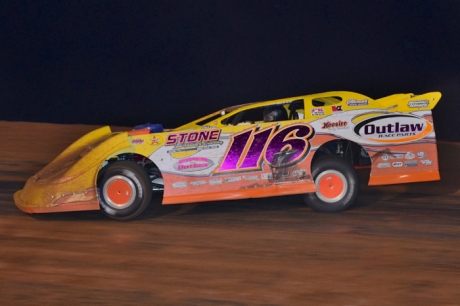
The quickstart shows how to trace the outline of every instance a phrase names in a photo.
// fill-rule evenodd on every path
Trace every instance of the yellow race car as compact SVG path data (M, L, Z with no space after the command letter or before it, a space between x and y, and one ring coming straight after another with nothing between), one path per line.
M15 204L26 213L39 213L90 210L101 210L112 219L125 220L138 216L151 202L153 193L161 195L162 204L171 204L303 194L306 203L315 211L332 212L345 210L352 205L358 193L359 186L355 168L359 166L371 167L369 185L380 185L439 180L436 141L431 111L442 97L438 91L421 95L397 94L375 100L355 92L335 91L229 107L174 129L163 129L161 124L145 124L125 132L113 133L109 127L103 127L87 134L72 144L41 171L28 180L23 190L17 191L14 196Z

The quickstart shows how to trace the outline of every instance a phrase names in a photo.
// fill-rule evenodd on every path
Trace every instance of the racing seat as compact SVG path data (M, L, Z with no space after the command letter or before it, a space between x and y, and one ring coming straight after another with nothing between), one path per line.
M289 106L289 120L294 120L299 119L299 114L298 110L304 110L304 101L303 99L299 99L292 102L291 103Z

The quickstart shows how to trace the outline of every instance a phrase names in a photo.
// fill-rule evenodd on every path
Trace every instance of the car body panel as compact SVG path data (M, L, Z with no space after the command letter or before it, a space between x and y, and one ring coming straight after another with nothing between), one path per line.
M69 147L42 170L28 180L23 190L19 191L14 194L15 203L21 210L31 213L88 210L99 210L99 202L96 189L96 177L102 163L114 152L118 152L122 149L131 146L127 140L127 133L112 133L109 127L103 127L84 136Z
M15 193L15 203L21 209L30 213L99 209L97 189L97 177L100 170L110 159L127 154L134 154L150 159L162 173L164 183L163 204L170 204L308 193L317 191L311 176L311 163L316 153L326 144L339 140L348 140L364 148L372 162L369 185L396 184L440 179L435 134L431 110L442 96L438 91L421 95L398 94L374 100L361 94L342 91L335 91L276 100L239 105L216 112L174 129L152 132L148 127L120 133L112 133L109 127L103 127L84 136L71 145L46 167L27 182L23 190ZM274 122L264 122L262 113L265 108L273 105L284 108L290 118Z

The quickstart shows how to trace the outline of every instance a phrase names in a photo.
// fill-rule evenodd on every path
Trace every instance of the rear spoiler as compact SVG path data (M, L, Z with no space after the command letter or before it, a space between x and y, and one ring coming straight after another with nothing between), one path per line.
M440 92L430 92L420 95L415 95L411 93L405 94L397 94L385 97L375 100L378 103L384 108L391 110L406 111L429 110L433 109L437 104L441 97L442 96Z

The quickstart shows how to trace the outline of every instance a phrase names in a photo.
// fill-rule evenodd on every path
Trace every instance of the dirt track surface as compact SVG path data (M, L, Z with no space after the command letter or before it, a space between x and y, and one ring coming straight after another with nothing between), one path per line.
M26 179L34 174L77 138L96 127L90 126L0 122L0 262L0 305L309 305L460 305L460 183L457 177L460 145L451 143L439 143L439 148L442 181L371 188L362 184L362 192L353 210L335 214L316 214L303 204L300 196L158 207L150 206L140 219L129 222L118 222L107 219L99 212L88 212L34 215L28 215L16 209L12 196L15 191L22 188Z

